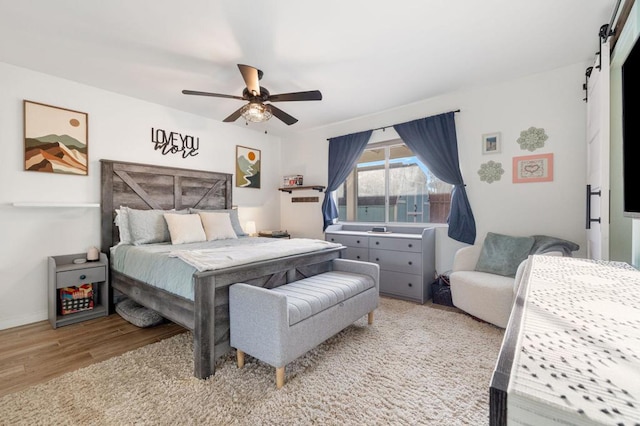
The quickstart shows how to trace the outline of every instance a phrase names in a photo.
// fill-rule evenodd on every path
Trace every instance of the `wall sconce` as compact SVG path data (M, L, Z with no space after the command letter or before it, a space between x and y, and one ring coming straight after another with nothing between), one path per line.
M245 232L249 234L249 236L255 236L257 231L256 230L256 225L255 221L249 221L245 223Z

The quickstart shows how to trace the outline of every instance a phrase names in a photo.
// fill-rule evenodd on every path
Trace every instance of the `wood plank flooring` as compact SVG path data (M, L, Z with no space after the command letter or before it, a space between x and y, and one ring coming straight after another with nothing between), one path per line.
M66 373L112 357L186 331L186 329L169 322L151 328L139 328L129 323L116 313L108 316L53 329L48 321L44 321L0 331L0 397L5 395L48 380Z

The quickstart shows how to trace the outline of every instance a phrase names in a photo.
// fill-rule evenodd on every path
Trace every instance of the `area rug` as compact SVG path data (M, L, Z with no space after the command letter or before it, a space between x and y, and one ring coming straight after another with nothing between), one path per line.
M77 425L180 425L187 424L210 425L422 425L486 425L489 421L489 384L503 335L502 330L461 313L382 297L372 326L368 326L365 317L286 367L286 384L278 391L275 386L275 369L248 356L244 369L237 369L232 354L221 361L214 376L206 380L193 378L192 337L188 332L76 371L0 399L0 425L62 424Z

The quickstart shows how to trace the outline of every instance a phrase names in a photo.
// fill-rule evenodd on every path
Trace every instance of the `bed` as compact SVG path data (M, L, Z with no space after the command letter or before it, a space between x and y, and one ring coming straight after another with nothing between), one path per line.
M194 342L194 375L199 378L206 378L214 374L216 361L230 350L229 339L229 286L237 281L268 288L272 288L309 276L329 271L331 259L340 258L343 247L331 246L315 251L258 261L252 263L193 273L193 300L142 281L115 269L110 261L110 283L111 289L123 294L140 304L156 311L166 318L192 331ZM105 160L101 160L101 251L111 256L111 248L119 244L119 232L114 223L116 209L122 206L140 210L183 210L189 208L207 210L232 209L232 174Z

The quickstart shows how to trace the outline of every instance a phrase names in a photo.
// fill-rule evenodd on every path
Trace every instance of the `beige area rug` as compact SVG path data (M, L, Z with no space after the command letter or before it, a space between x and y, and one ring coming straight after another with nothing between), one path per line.
M333 425L488 425L489 384L504 331L456 312L382 297L373 326L367 326L365 317L286 367L286 385L280 390L275 389L275 369L248 356L244 369L237 369L232 355L223 361L212 378L200 381L192 376L192 338L190 333L185 333L82 369L0 399L0 425L24 424L115 425L131 424L178 425L186 424L211 425L301 425L310 424Z

